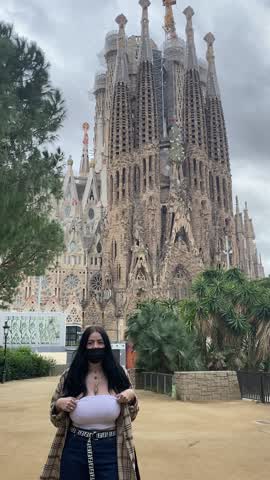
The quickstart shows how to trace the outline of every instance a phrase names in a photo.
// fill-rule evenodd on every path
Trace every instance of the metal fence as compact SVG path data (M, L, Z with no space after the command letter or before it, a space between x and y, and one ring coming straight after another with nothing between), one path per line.
M270 403L270 373L254 372L248 372L240 371L237 372L239 385L241 393L242 398L252 399L259 401L263 403Z
M154 372L137 372L136 375L136 388L151 391L162 394L165 394L170 396L172 395L173 375L171 374L166 374Z

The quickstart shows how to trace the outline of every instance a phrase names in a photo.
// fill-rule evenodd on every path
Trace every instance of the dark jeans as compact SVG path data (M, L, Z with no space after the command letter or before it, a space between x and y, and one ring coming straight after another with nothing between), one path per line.
M68 432L65 445L62 454L60 472L60 480L89 480L89 468L87 454L87 438L79 436L73 433ZM118 480L117 455L116 437L112 438L92 439L92 445L94 464L95 476L95 480Z

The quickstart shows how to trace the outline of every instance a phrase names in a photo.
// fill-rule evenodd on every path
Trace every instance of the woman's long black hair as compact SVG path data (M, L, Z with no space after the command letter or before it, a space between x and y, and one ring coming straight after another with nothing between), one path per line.
M87 345L89 337L92 333L97 332L101 334L105 347L105 356L102 365L105 375L108 381L108 391L114 390L117 394L127 389L131 388L130 382L124 370L116 360L113 355L111 344L108 336L106 332L102 327L96 326L89 326L84 332L81 338L78 348L70 366L67 376L64 383L64 395L69 396L76 397L83 393L83 395L87 395L86 381L86 377L89 370L89 361L87 357Z

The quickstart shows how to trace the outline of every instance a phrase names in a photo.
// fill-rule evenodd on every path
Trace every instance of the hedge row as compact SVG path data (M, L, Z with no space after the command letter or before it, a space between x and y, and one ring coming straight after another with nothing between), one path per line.
M48 376L55 365L55 360L47 359L33 352L30 348L26 347L21 347L17 349L7 349L7 361L6 380L15 380L39 377ZM0 347L0 379L2 378L4 363L4 349Z

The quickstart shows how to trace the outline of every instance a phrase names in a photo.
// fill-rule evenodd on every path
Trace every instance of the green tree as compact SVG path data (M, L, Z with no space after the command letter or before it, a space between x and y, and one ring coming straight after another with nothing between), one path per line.
M59 199L62 191L62 166L63 156L59 149L52 153L47 150L52 150L58 128L61 126L65 114L63 101L60 92L52 87L49 78L49 66L42 52L34 43L30 43L15 34L12 26L0 22L0 305L11 301L18 286L25 275L41 275L64 248L63 233L61 227L52 217L52 198Z
M138 355L137 367L149 371L166 372L198 370L203 368L199 350L196 343L196 339L193 333L189 333L179 315L179 311L177 301L166 302L155 300L144 302L138 305L137 310L129 317L127 325L127 336L133 343Z
M270 334L270 290L258 282L250 281L238 269L234 268L227 271L220 269L207 270L200 274L193 284L192 289L192 298L181 302L180 310L188 329L196 332L203 356L209 368L221 369L226 367L239 368L245 366L249 368L257 368L259 363L269 358Z

